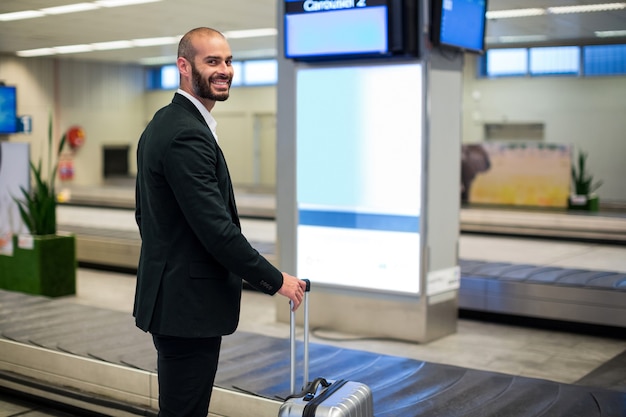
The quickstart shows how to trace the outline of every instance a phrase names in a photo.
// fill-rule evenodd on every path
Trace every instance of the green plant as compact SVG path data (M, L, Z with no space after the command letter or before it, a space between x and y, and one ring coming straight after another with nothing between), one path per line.
M14 199L18 205L21 217L26 226L32 235L47 235L56 233L56 205L55 182L58 166L58 158L63 148L66 141L66 134L64 134L59 144L54 165L52 165L52 155L50 151L52 147L52 114L49 118L48 135L48 172L45 179L42 172L42 160L40 159L37 165L30 161L30 167L35 181L33 189L30 192L22 186L21 188L23 200Z
M575 194L580 195L588 196L600 187L603 183L601 180L594 182L591 174L587 172L587 165L586 163L588 155L585 151L579 151L577 161L577 167L572 163L572 177Z

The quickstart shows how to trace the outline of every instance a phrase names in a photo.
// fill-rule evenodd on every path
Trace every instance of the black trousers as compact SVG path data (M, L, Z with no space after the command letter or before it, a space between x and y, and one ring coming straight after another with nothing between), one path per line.
M206 338L182 338L153 335L153 339L158 355L157 366L159 389L159 417L207 417L212 390L217 368L222 337Z

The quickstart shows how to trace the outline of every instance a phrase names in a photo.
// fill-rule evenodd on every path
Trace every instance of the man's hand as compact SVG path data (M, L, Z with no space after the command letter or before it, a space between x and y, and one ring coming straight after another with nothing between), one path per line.
M278 291L279 294L284 296L293 301L293 311L295 311L303 301L305 289L306 289L306 282L284 272L282 272L283 278L283 285Z

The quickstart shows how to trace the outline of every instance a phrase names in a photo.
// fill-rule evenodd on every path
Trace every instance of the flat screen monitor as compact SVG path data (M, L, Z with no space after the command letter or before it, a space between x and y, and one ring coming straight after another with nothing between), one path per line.
M416 10L411 1L399 0L285 0L285 26L284 24L285 57L297 60L331 60L335 59L384 57L408 53L415 53L413 39L415 30Z
M0 134L9 134L16 133L18 129L16 110L16 87L12 86L0 86Z
M432 20L432 39L434 44L446 46L469 52L482 53L485 48L484 44L486 25L486 12L487 4L486 0L434 0L432 8L433 13Z

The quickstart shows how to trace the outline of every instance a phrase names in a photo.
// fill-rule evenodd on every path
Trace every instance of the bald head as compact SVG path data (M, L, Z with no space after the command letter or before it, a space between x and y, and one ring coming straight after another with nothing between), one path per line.
M224 34L214 29L206 27L200 27L191 30L185 34L179 42L178 51L178 57L182 57L193 63L193 61L198 52L197 48L194 46L196 40L203 37L217 37L225 40Z

